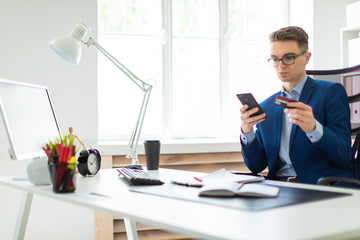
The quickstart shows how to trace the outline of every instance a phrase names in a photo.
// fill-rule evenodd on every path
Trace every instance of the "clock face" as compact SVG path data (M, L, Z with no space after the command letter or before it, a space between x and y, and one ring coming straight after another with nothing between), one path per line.
M88 165L88 169L91 174L96 174L99 169L100 165L99 167L99 161L96 155L94 154L90 154L88 158L87 165Z
M78 160L78 167L79 173L83 176L90 175L94 175L100 170L101 166L101 156L98 150L94 149L87 150L85 149L80 152L80 154Z

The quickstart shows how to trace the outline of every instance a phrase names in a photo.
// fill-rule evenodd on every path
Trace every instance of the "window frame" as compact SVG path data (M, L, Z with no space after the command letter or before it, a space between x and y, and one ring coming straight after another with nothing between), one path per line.
M172 109L173 101L171 96L173 95L172 81L173 77L173 46L172 13L172 1L166 0L161 0L162 22L162 63L163 75L162 92L162 99L168 103L163 105L163 129L162 138L165 140L161 141L171 150L175 145L179 147L178 151L181 152L189 148L196 146L199 148L196 152L212 152L214 143L226 143L230 146L230 149L224 148L225 151L239 151L238 138L226 138L202 139L191 139L193 138L178 140L172 139L172 130L173 118ZM228 110L227 101L229 81L229 72L228 68L229 64L229 58L228 45L230 41L228 31L228 0L218 0L219 12L219 57L220 71L219 76L221 79L219 88L220 94L220 114L222 118L220 122L224 125ZM115 145L125 145L126 140L108 140L100 139L99 144L102 145ZM240 125L238 131L240 132ZM220 151L218 148L216 151ZM288 5L290 0L288 0ZM101 134L99 133L100 138Z

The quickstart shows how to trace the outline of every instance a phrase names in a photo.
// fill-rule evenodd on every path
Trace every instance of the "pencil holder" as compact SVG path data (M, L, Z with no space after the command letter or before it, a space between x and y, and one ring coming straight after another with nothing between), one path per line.
M54 192L59 193L64 193L73 192L76 190L75 179L75 175L76 163L54 163L50 162L49 164L49 168L53 190Z

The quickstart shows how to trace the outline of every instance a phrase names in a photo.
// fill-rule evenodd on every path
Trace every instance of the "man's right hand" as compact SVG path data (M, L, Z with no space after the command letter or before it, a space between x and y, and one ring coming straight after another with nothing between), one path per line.
M257 116L251 117L249 116L257 112L259 109L260 108L256 107L248 111L245 111L248 109L248 105L246 104L240 108L241 118L240 116L241 120L242 132L245 134L249 133L253 131L253 126L265 120L266 116L266 114L264 113Z

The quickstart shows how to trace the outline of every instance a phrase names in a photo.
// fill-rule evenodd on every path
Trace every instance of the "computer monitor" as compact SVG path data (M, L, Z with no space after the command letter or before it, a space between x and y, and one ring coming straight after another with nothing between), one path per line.
M3 118L10 145L9 153L11 159L18 160L32 159L46 156L41 147L45 145L49 140L53 140L61 136L60 129L55 114L54 110L47 87L33 84L18 82L2 79L0 79L0 105L2 117Z

